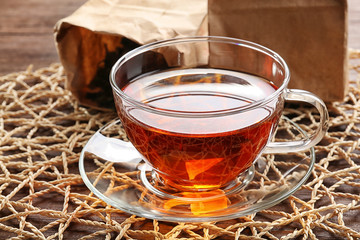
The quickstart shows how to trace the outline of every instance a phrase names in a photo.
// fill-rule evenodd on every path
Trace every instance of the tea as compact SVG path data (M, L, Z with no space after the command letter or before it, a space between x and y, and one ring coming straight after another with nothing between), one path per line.
M281 110L276 104L280 102L276 98L265 104L247 111L241 111L241 108L265 98L275 92L277 87L265 79L253 75L225 70L203 68L157 72L141 76L125 85L122 90L125 94L139 102L147 104L154 110L164 110L162 114L140 108L135 108L126 102L116 99L119 114L129 139L150 165L154 167L160 177L165 183L179 188L200 189L212 189L226 185L251 166L256 158L260 155L276 126Z

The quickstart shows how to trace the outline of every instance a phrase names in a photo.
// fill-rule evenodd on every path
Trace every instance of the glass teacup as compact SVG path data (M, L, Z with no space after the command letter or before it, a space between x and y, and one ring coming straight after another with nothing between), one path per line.
M260 45L246 41L232 38L209 36L171 39L142 46L126 54L117 61L112 70L110 80L114 95L116 108L128 138L144 159L154 170L154 181L181 191L212 191L232 185L239 175L245 174L262 153L276 153L300 151L312 147L321 140L327 129L328 114L325 105L321 99L308 91L288 89L290 74L285 61L276 53ZM315 106L320 113L320 123L318 129L310 137L295 141L275 143L271 141L275 132L282 113L284 104L286 100L307 102Z

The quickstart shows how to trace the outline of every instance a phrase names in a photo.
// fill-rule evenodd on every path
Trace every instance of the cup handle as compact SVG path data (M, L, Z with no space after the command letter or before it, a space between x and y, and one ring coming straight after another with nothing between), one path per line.
M314 146L321 141L321 140L326 133L328 129L328 121L329 117L327 109L325 103L319 98L315 95L307 91L295 89L287 89L285 96L285 100L292 101L296 101L305 102L311 104L316 107L320 115L320 123L317 130L312 135L301 140L296 141L284 142L272 142L268 143L263 153L281 153L302 151L310 148Z

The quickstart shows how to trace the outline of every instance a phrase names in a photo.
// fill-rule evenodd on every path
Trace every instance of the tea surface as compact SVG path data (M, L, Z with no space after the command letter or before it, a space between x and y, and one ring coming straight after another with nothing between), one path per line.
M275 124L279 117L275 110L276 100L249 111L234 113L237 108L243 107L268 96L276 91L276 86L259 77L225 70L209 69L189 69L164 72L143 76L131 82L123 88L124 93L142 103L146 103L154 109L165 109L175 113L184 113L187 117L157 114L138 108L129 107L120 116L129 137L133 144L151 165L156 168L163 180L172 185L193 188L215 188L226 184L249 167L261 152L267 142ZM225 110L234 112L232 114L217 116L207 116ZM200 112L202 117L196 117Z

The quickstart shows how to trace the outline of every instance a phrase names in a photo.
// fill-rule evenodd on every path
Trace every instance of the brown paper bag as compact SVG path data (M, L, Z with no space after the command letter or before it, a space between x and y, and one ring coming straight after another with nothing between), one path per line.
M66 87L75 95L82 104L100 108L107 108L113 105L112 95L109 80L110 69L120 56L138 46L155 41L181 36L207 35L207 0L185 0L179 1L157 0L149 0L145 1L137 0L108 1L104 0L90 0L70 16L59 21L55 27L55 39L60 59L67 73Z
M261 44L279 53L288 64L291 72L291 79L289 87L303 89L313 92L326 101L342 100L347 92L348 75L347 66L347 0L244 0L240 1L234 0L209 0L209 34L233 37L247 40Z

